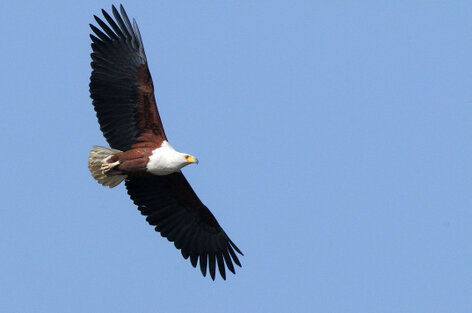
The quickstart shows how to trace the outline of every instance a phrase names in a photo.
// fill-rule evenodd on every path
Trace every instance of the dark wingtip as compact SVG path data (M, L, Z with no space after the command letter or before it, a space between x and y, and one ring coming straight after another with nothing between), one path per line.
M243 256L244 256L244 255L240 249L233 243L235 242L230 241L232 240L228 238L229 241L231 245L237 252Z
M224 265L223 256L221 253L218 253L217 256L217 263L219 271L220 274L224 281L225 279L226 281L225 263Z
M229 245L228 248L228 250L233 260L236 264L237 265L240 267L242 267L240 262L238 258L231 245Z
M234 274L236 274L235 271L231 258L229 255L228 251L227 249L223 251L223 255L227 268Z
M215 280L215 276L216 264L215 255L214 253L210 253L209 256L209 260L208 264L210 273L212 280Z
M94 19L98 22L97 23L103 22L98 16L94 15L93 14ZM103 9L102 10L103 12Z
M184 259L188 259L189 258L189 254L185 252L182 250L181 249L181 253Z
M206 277L207 265L207 256L208 255L204 254L200 256L200 268L202 273L204 277Z
M198 260L198 256L197 254L194 254L190 255L190 260L193 267L196 268Z

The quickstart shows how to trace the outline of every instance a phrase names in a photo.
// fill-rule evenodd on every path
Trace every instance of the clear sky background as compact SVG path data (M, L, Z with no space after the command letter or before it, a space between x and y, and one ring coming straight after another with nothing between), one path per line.
M184 174L233 240L246 253L236 275L229 274L228 280L204 278L178 251L147 224L127 195L123 185L111 190L95 183L87 168L88 152L93 144L105 145L89 98L90 54L89 24L102 8L111 9L110 1L0 1L1 54L1 126L0 312L379 312L472 312L472 5L469 1L359 2L336 1L312 2L244 1L214 2L125 1L128 16L137 18L157 92L158 105L170 142L179 150L198 156L201 164L184 168Z

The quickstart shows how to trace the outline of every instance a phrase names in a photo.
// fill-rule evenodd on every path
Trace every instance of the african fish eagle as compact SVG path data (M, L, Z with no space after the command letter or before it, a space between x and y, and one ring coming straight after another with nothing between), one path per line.
M95 15L94 17L100 28L89 24L94 34L90 35L92 41L90 91L100 128L111 149L94 145L88 160L88 165L93 177L101 184L113 188L124 180L129 195L149 224L155 226L155 230L172 242L181 252L185 259L189 258L194 268L199 263L202 274L206 277L207 265L212 279L215 280L215 269L217 265L222 278L226 280L225 267L235 274L233 263L241 266L235 252L242 253L226 234L208 208L201 202L180 170L186 165L199 162L194 156L176 151L167 140L156 104L152 79L150 74L141 36L135 20L131 23L123 7L120 5L120 12L112 5L113 19L106 11L101 10L108 25Z

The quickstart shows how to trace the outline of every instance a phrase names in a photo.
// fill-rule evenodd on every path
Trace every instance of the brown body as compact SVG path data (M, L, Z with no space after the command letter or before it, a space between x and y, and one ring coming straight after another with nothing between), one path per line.
M161 147L155 142L161 139L150 131L146 131L137 138L137 142L132 146L130 150L118 153L112 156L108 159L108 163L113 163L118 161L119 165L114 169L122 173L131 176L143 177L141 176L152 175L147 170L147 164L151 155L153 150Z

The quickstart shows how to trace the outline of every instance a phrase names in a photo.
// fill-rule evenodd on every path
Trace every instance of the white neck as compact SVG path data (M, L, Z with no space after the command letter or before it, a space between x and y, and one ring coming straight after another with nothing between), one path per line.
M185 161L184 154L176 151L167 141L163 141L160 147L152 151L149 161L147 165L147 171L155 175L167 175L172 173L177 172L183 167L189 164Z

